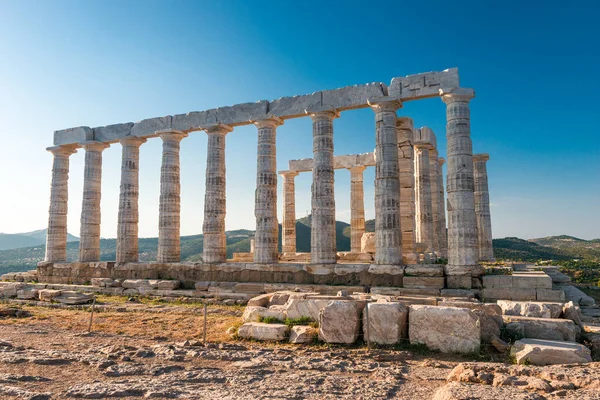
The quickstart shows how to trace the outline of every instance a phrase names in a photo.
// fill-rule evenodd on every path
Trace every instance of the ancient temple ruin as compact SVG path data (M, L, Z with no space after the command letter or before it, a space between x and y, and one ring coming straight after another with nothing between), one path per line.
M192 285L198 281L254 282L410 287L415 282L403 276L419 277L419 286L468 289L479 284L483 270L478 261L493 261L486 163L488 155L472 155L469 102L474 96L474 90L459 87L458 68L394 78L389 85L379 82L347 87L269 101L262 101L100 127L79 127L55 131L54 146L47 149L54 155L46 252L46 259L37 267L44 282L79 283L94 278L172 278ZM251 124L257 127L258 141L255 206L256 228L252 260L241 262L227 261L225 219L227 197L225 147L227 134L237 127ZM203 233L204 237L203 263L180 261L180 146L184 138L196 131L205 131L208 137ZM138 263L138 165L140 145L157 136L163 144L160 190L158 254L156 262ZM102 150L118 142L123 147L118 220L116 261L100 261L100 214ZM374 111L375 152L335 157L333 145L334 122L344 111L369 107ZM443 188L442 167L445 160L438 155L436 134L427 127L416 129L410 116L397 116L403 102L440 96L447 108L447 191ZM69 156L81 148L85 151L85 176L78 262L66 262ZM276 130L289 118L310 117L313 124L313 158L290 161L288 171L276 170ZM303 258L296 253L294 177L303 172L312 172L311 258ZM334 171L338 167L351 171L351 252L339 255L336 248ZM371 249L365 233L363 170L375 166L375 230ZM277 208L278 174L283 178L282 252L278 251L278 227ZM439 258L448 258L442 274L428 272L427 266Z

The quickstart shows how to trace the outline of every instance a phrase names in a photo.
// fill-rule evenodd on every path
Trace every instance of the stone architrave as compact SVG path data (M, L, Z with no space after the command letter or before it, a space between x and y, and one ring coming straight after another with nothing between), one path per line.
M85 156L84 177L80 232L79 262L100 261L100 234L101 212L100 208L101 196L102 152L105 149L109 147L109 144L100 142L90 141L86 141L81 144L85 151Z
M283 179L283 210L282 233L282 253L296 253L296 223L295 200L295 178L298 174L297 172L285 171L281 171L280 174Z
M446 259L448 255L447 228L446 227L446 207L445 194L443 178L443 165L445 162L444 158L438 158L437 162L438 174L437 176L438 180L438 201L439 205L438 234L438 241L439 239L438 247L440 252L439 256Z
M204 236L203 251L203 261L207 263L218 263L226 261L226 242L225 227L226 205L226 174L225 151L225 138L227 133L231 132L233 128L227 125L217 124L206 129L208 141L205 197L203 231Z
M45 261L54 262L66 262L67 231L68 187L69 163L69 156L77 152L76 145L63 145L46 149L53 154L53 161L48 225L46 243Z
M278 116L254 122L258 129L257 162L257 179L255 197L255 207L256 229L254 241L254 263L276 263L278 259L278 231L277 208L277 182L276 159L276 128L284 122Z
M387 98L371 99L368 103L375 112L376 132L376 167L375 190L375 239L376 245L375 264L402 264L402 235L400 223L400 189L398 155L398 139L396 127L396 111L403 105L398 101Z
M311 235L311 263L331 264L336 263L337 254L336 247L336 230L334 182L333 129L333 120L339 116L338 112L332 109L306 111L313 121L313 161L312 206Z
M479 276L483 274L483 268L478 265L479 256L475 210L473 164L472 155L472 144L470 136L470 116L469 101L476 95L472 89L457 88L449 91L440 90L440 95L447 107L446 113L447 119L447 198L448 224L448 263L445 270L446 275L464 275Z
M416 241L425 245L425 253L431 255L434 253L433 218L431 188L431 180L429 154L432 145L428 143L415 142L414 146L415 152L415 168L416 190L416 223L417 231Z
M473 154L475 210L477 224L479 256L479 261L494 261L492 237L490 205L488 183L487 167L486 165L489 158L489 154Z
M179 155L180 151L180 141L187 136L187 133L176 131L166 131L159 133L159 137L163 140L160 186L159 215L159 227L158 250L157 261L161 263L180 262L180 159Z
M398 141L398 156L400 188L400 222L402 233L402 252L404 264L416 264L418 261L418 255L416 251L415 202L414 150L413 147L414 138L413 131L413 120L408 117L399 117L396 122Z
M365 166L354 166L349 169L351 176L351 253L361 253L361 243L362 237L365 232L364 192L363 173L366 168Z
M120 140L122 147L122 153L121 176L118 217L116 252L116 262L138 262L138 234L139 212L139 149L142 144L146 142L147 139L130 136Z

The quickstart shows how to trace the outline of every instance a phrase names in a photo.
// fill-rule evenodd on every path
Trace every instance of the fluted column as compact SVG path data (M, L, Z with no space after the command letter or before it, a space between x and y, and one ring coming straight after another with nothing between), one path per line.
M351 246L351 253L360 253L361 249L361 241L362 237L365 232L364 192L363 173L366 168L365 166L356 166L349 168L351 175Z
M313 122L313 173L312 196L311 239L311 263L336 264L337 253L336 248L336 226L334 189L333 120L340 116L335 110L327 109L328 110L307 111Z
M161 132L158 136L163 140L160 190L159 213L159 227L158 250L157 261L161 263L180 262L180 141L187 136L187 133L177 131Z
M376 248L375 259L375 264L402 264L402 235L400 221L400 188L398 154L398 139L396 127L396 112L401 106L401 102L394 100L385 100L381 101L370 101L369 104L375 113L376 131L376 167L375 190L375 244Z
M67 232L68 189L69 161L70 155L76 153L76 146L72 145L65 146L57 146L46 149L53 154L53 161L51 185L50 196L49 215L47 231L45 261L54 262L66 262Z
M474 188L475 208L478 236L479 261L494 261L492 237L490 205L488 183L487 167L486 165L489 158L489 154L476 154L473 156L474 176Z
M397 119L396 124L398 139L398 156L400 188L400 222L402 234L402 252L404 264L414 264L418 262L418 255L416 251L415 208L415 187L414 164L414 156L413 143L414 139L413 130L413 120L408 117L401 117Z
M83 190L83 196L81 216L80 231L79 262L100 261L100 234L101 212L100 208L101 196L102 151L110 146L108 144L100 142L89 141L81 144L85 151L84 179Z
M431 194L432 216L432 243L433 251L437 257L440 253L439 244L440 229L439 222L440 217L439 214L439 205L438 174L438 166L437 162L438 156L438 152L435 146L432 146L429 151L429 166L430 178Z
M139 212L139 149L141 145L146 142L146 139L133 136L129 136L120 140L122 147L121 179L119 201L117 234L116 253L116 262L134 262L138 261L138 234Z
M474 96L474 90L459 88L446 92L440 89L440 94L447 107L446 113L447 119L447 198L448 220L448 263L446 267L446 275L481 275L483 270L477 263L479 257L476 220L475 213L472 144L470 136L470 115L469 102Z
M437 161L438 176L437 174L438 182L438 193L439 215L438 223L439 241L438 247L440 250L439 256L443 258L447 259L448 255L448 243L447 239L446 216L446 208L445 193L443 179L443 171L442 167L445 162L444 158L438 158Z
M226 248L225 223L226 211L226 174L225 151L225 142L226 134L233 130L229 125L218 124L206 129L208 141L205 197L203 231L204 236L203 253L203 260L207 263L214 263L225 262L227 257Z
M425 252L430 258L434 252L433 243L433 220L431 190L431 180L429 154L431 146L429 143L414 143L415 157L416 200L416 215L417 237L417 242L422 243L426 246Z
M254 122L258 129L257 168L257 179L255 197L255 207L256 227L254 247L254 262L259 263L276 263L278 259L278 231L277 208L277 185L276 156L276 128L284 122L276 116L271 118Z
M283 179L283 210L282 233L282 253L296 253L296 223L295 200L295 178L298 174L298 172L282 171L280 173Z

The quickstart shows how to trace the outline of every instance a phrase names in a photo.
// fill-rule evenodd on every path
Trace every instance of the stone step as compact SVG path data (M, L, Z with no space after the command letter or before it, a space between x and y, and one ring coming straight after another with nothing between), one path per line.
M511 349L511 354L519 364L528 363L541 366L548 365L563 364L588 363L592 361L590 350L585 346L575 342L570 342L534 339L522 339L515 342Z
M565 319L533 318L529 317L502 315L505 325L505 329L508 333L517 338L525 338L549 340L568 341L575 342L578 329L573 321Z

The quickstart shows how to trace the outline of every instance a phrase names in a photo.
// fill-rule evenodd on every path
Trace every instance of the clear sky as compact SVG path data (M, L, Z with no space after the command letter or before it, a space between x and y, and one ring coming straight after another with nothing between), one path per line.
M64 1L0 0L0 232L17 233L46 227L52 158L44 149L52 144L53 130L83 125L92 127L311 92L374 81L389 83L392 77L459 67L462 86L476 89L471 106L473 152L488 152L493 237L518 236L524 238L568 234L588 239L600 237L600 81L598 73L600 61L600 1L376 1L168 1L114 0ZM256 168L256 127L238 127L227 136L227 229L254 228L254 195ZM202 233L206 135L197 131L181 142L182 235ZM140 198L140 236L157 236L161 140L153 138L141 147ZM375 147L374 112L368 109L345 112L334 122L336 155L369 152ZM104 152L102 195L102 236L116 237L121 149L117 143ZM311 120L303 118L290 120L278 129L278 169L286 169L288 159L312 157ZM408 103L397 114L413 117L416 126L430 126L437 134L441 156L445 156L445 105L436 98ZM79 236L84 154L82 150L71 157L68 231ZM349 171L336 171L337 219L349 221ZM297 178L297 213L300 218L310 210L310 173ZM373 218L373 167L364 172L367 218Z

